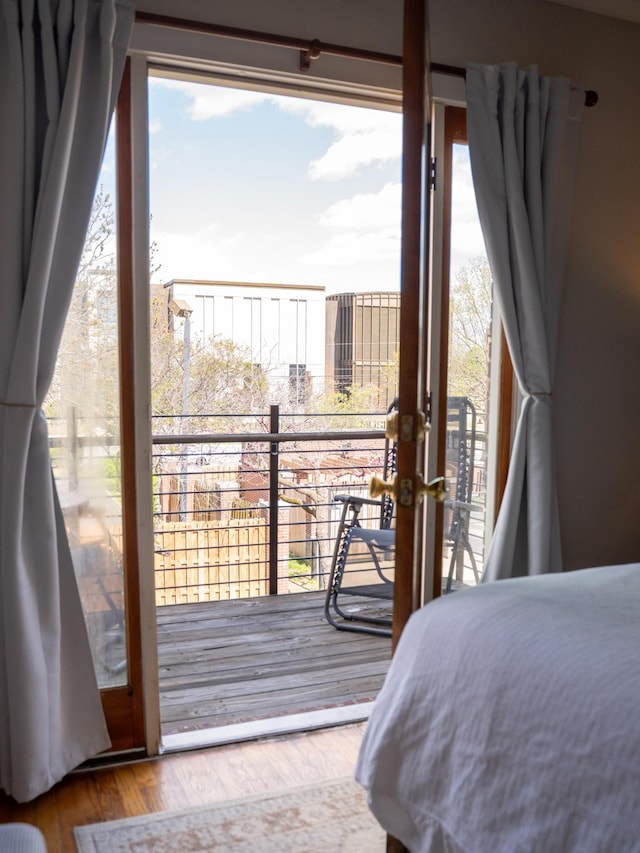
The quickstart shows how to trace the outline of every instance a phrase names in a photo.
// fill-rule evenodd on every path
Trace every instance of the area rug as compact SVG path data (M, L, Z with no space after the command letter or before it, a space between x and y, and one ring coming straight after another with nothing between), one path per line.
M363 789L350 777L269 794L217 803L198 807L76 827L74 831L79 853L200 853L215 850L239 853L326 853L382 853L386 848L386 835L369 811Z

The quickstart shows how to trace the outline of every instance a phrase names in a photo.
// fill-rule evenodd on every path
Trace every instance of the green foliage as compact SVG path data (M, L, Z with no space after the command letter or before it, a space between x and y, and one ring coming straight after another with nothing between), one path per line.
M308 409L310 413L326 415L321 421L316 421L315 429L323 428L329 430L371 428L371 413L379 411L376 401L378 389L366 387L351 386L343 390L326 391L313 399L310 403Z
M289 579L291 583L307 590L318 590L318 582L315 578L311 577L311 566L306 562L292 556L289 561Z
M113 202L101 186L96 194L59 351L55 374L45 405L47 414L52 417L64 417L71 406L96 425L103 417L115 417L118 410L118 359L117 298Z
M102 479L106 485L111 496L119 500L122 493L121 472L121 457L118 453L117 455L104 457L101 461L102 467Z
M476 257L466 266L460 269L451 288L450 297L449 361L448 369L450 394L469 397L480 412L487 412L489 385L489 367L491 352L492 290L491 272L486 257Z
M159 431L170 432L233 431L233 419L228 416L239 413L267 411L269 390L266 374L251 362L249 350L228 339L215 337L205 342L190 340L188 348L180 332L169 327L167 302L165 292L160 289L151 299L151 377L152 415L179 415L188 414L188 418L181 419L179 426L170 419L158 422L156 426Z

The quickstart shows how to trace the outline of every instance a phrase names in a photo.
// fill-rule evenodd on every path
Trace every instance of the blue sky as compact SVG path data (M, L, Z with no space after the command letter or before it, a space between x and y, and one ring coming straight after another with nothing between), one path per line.
M150 77L149 114L151 238L156 242L159 268L155 281L185 278L324 285L328 292L399 289L401 177L401 114L198 83ZM465 146L455 146L452 245L452 274L472 257L484 253ZM102 181L111 192L111 155L106 158Z
M356 289L396 290L399 286L401 116L395 113L184 82L150 78L150 204L152 216L152 238L157 242L161 278L200 278L326 285L328 292Z

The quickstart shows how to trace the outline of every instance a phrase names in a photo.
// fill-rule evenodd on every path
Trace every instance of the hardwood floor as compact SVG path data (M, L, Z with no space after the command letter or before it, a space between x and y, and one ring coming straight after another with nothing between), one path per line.
M48 792L31 803L21 805L0 793L0 822L24 821L39 827L44 833L49 853L74 853L73 827L82 824L119 819L146 813L194 806L252 795L352 774L365 724L359 724L253 743L247 743L177 754L115 766L74 772Z
M325 621L322 606L324 594L303 593L296 595L163 607L158 609L158 627L162 728L163 736L205 728L374 700L383 682L391 656L390 638L337 631ZM356 723L342 727L166 755L162 757L76 771L34 802L20 805L0 792L0 822L25 821L42 829L50 853L74 853L73 826L232 799L351 774L366 723Z

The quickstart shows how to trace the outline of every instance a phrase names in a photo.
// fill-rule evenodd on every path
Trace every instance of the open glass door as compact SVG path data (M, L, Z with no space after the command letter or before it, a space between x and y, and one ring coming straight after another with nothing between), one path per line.
M436 100L428 107L425 5L421 0L406 3L405 54L405 127L402 309L404 316L400 362L401 407L398 434L398 527L396 554L396 638L411 612L431 598L479 583L506 475L511 435L512 374L504 343L472 183L466 131L466 110ZM425 481L434 483L443 477L445 488L440 501L418 504ZM460 103L465 100L462 75L459 88L447 86L448 94ZM422 411L426 414L425 447L421 448ZM405 501L409 506L402 507L407 487L415 493ZM406 420L407 441L402 440L403 416Z
M277 381L282 403L313 430L321 411L301 410L312 401L325 368L325 313L333 296L339 316L365 316L372 322L362 323L364 359L354 337L351 365L375 377L376 400L356 399L351 380L351 414L382 413L396 392L396 341L401 340L399 374L397 563L401 568L395 588L396 638L410 612L422 603L421 572L426 540L442 550L445 511L438 509L440 532L423 536L424 505L419 502L421 473L427 467L420 412L446 412L448 398L472 395L444 383L430 399L424 366L429 358L441 365L428 346L431 305L427 297L428 171L430 136L425 98L424 22L406 28L416 56L405 67L401 292L397 285L397 255L383 288L372 283L383 267L376 252L397 253L397 222L387 221L400 196L400 182L394 174L374 197L353 179L351 206L325 193L324 207L335 201L321 225L338 229L352 215L361 223L380 220L382 237L358 234L359 264L376 299L358 300L353 292L326 295L320 280L300 288L300 273L284 278L281 263L301 239L298 224L280 228L281 238L244 251L242 275L224 267L225 232L207 228L195 206L195 190L213 169L208 159L196 163L193 142L183 138L185 120L164 125L182 159L167 171L169 205L178 206L190 239L175 246L180 265L170 276L166 256L173 234L163 228L153 175L166 155L158 122L149 124L148 106L157 107L159 92L196 91L190 120L202 134L203 114L225 115L225 102L210 98L213 79L198 83L196 70L163 72L157 58L150 67L145 56L133 55L124 78L117 115L118 180L110 141L76 307L70 316L84 316L81 333L69 330L68 362L97 367L103 399L93 401L83 390L84 374L65 382L76 406L68 408L61 390L50 413L62 423L55 450L60 482L67 491L70 534L78 537L78 576L93 572L86 611L115 748L128 749L143 741L141 643L155 642L155 622L140 633L140 589L144 584L159 607L190 606L217 598L274 597L307 584L301 595L321 594L327 563L326 542L333 546L330 512L333 496L317 499L317 475L335 471L335 461L350 454L330 448L331 465L307 464L297 445L298 467L273 465L277 433L285 432L300 445L300 422L279 420L271 395ZM214 348L215 361L227 372L207 405L230 399L239 404L237 436L225 412L207 408L186 419L194 393L212 390L204 343L234 318L239 338L233 347ZM208 203L219 199L224 181L232 191L224 216L237 212L244 226L252 215L266 223L275 216L275 204L258 209L255 192L239 193L224 157L216 162L216 182L207 188ZM282 145L266 136L258 141L272 159L254 174L271 189L272 199L283 192L273 165L282 163ZM164 426L150 431L148 401L164 393L173 406L156 414L172 427L181 419L188 427L178 444ZM375 101L380 126L400 121L398 100ZM301 106L290 98L290 164L301 168L294 116ZM201 249L216 273L179 278ZM352 145L337 146L356 166L367 151L362 133ZM247 416L258 405L263 459L260 463ZM399 332L382 358L382 345L374 358L374 330L389 343L401 300ZM269 249L275 260L269 278L282 286L278 293L264 283L262 262ZM157 348L151 372L133 393L142 362L148 362L149 343ZM148 290L155 264L154 240L167 280ZM266 92L247 92L235 82L228 92L259 105ZM238 473L251 495L234 494L230 485ZM399 160L393 129L391 157L388 144L379 161ZM223 549L235 573L222 576L218 570ZM256 132L249 120L239 144L246 148ZM444 447L438 443L437 473L446 473ZM338 290L354 291L353 274L348 271ZM151 211L144 176L147 161L151 172ZM335 158L318 158L314 167L335 168ZM111 221L119 219L119 246L112 241ZM220 542L211 535L211 521L221 521ZM159 366L172 366L177 381L169 382ZM322 340L320 356L311 347L311 333ZM285 344L266 340L277 326ZM140 487L151 461L154 482ZM332 237L331 248L340 257L345 245ZM146 101L149 69L156 89ZM234 478L221 457L232 455ZM176 460L167 460L169 447L177 444ZM448 551L433 573L439 580ZM210 700L213 691L209 681L201 692ZM145 680L152 668L145 650ZM196 173L192 186L184 178L194 168ZM90 545L102 562L88 559ZM219 120L218 137L224 138L224 120ZM168 528L152 527L152 515ZM424 10L418 0L410 14ZM434 432L444 442L447 429ZM138 571L143 554L147 570Z
M98 682L114 751L143 748L138 611L135 589L136 568L128 561L125 522L128 493L124 461L127 453L122 414L129 406L132 388L122 381L122 311L119 290L121 259L117 240L118 198L117 187L117 138L127 126L114 120L109 135L75 286L59 351L55 375L44 407L49 422L51 458L67 530ZM126 74L121 91L119 110L128 93Z
M463 108L446 107L439 110L442 141L442 232L445 237L442 245L440 349L446 356L441 359L438 405L441 426L438 445L438 457L448 481L448 492L443 515L441 565L442 591L446 593L479 583L483 568L495 488L496 394L498 388L492 373L492 364L499 362L494 349L500 338L499 322L493 302L493 286L475 202L466 134L466 112Z
M71 548L90 640L99 688L119 687L127 683L126 627L123 618L122 508L121 463L115 228L114 132L109 137L71 303L59 351L55 377L45 404L50 430L52 463ZM98 369L99 375L88 369L88 364Z
M155 61L148 74L150 243L154 250L150 295L150 324L154 555L162 746L165 751L284 726L306 727L301 715L325 722L364 718L387 670L390 638L377 638L349 652L354 637L336 632L323 615L342 505L334 498L348 490L366 494L368 475L382 468L384 414L397 393L401 124L397 100L319 97L311 91L226 79Z

